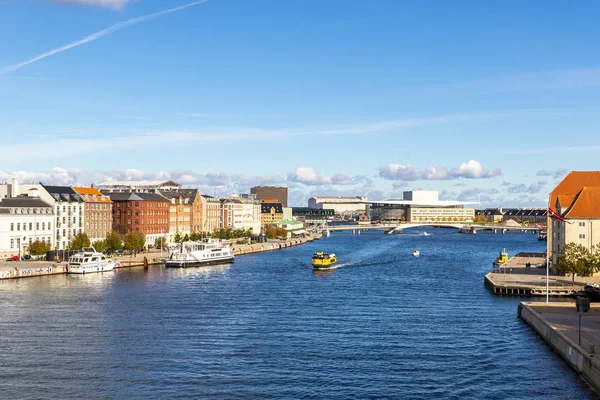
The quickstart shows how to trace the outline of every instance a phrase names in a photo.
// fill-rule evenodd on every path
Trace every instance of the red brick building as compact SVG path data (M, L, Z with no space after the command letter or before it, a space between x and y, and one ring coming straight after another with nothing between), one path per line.
M125 234L135 232L141 232L145 234L147 244L153 244L156 237L167 237L169 230L169 208L171 204L167 199L155 193L125 192L105 192L113 202L113 230L121 234Z

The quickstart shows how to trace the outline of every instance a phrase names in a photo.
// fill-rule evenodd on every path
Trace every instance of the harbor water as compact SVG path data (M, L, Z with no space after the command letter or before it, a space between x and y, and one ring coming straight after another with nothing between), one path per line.
M376 231L352 235L347 232L333 233L329 238L274 252L237 257L233 265L175 269L154 266L87 275L67 275L0 281L0 397L4 399L173 399L178 398L243 399L355 398L472 399L596 399L598 394L517 317L518 298L497 297L484 288L483 277L492 267L492 261L504 247L511 256L520 251L543 251L545 245L532 234L495 234L459 235L454 230L428 229L429 237L417 230L401 235L386 235ZM335 252L339 259L335 270L313 273L310 258L315 251ZM420 257L411 255L418 248Z

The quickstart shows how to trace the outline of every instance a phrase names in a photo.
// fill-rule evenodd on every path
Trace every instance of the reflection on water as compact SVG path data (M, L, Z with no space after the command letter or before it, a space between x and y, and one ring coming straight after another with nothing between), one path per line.
M232 263L226 263L224 264L219 264L213 265L192 267L178 268L170 268L170 275L175 276L179 275L182 276L197 276L208 277L212 275L222 275L230 271L232 266Z
M242 398L523 398L534 399L561 398L591 399L597 396L533 331L515 316L519 299L495 297L483 286L483 278L500 248L508 248L512 253L543 248L534 235L385 235L365 232L359 236L333 234L329 239L268 253L237 257L234 264L168 270L160 265L122 269L96 274L56 276L0 281L0 322L1 326L0 399L79 398L214 398L219 399ZM313 272L310 263L313 252L324 250L338 254L342 268ZM415 247L427 255L418 259L410 254Z

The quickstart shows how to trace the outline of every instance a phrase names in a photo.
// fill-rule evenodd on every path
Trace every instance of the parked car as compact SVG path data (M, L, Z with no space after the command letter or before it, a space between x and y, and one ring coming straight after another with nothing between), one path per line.
M20 257L16 255L11 257L10 257L6 260L9 261L19 261L20 259Z

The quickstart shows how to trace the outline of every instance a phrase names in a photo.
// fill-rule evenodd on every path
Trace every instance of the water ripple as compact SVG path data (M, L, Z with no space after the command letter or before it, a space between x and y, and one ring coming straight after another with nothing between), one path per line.
M482 278L499 249L506 248L513 252L542 248L533 235L488 235L466 236L432 231L432 236L336 235L321 241L276 252L238 257L233 265L171 270L158 266L82 276L57 276L0 282L0 324L0 392L3 399L77 398L120 399L210 398L281 399L347 398L352 399L420 399L597 398L597 394L516 317L517 299L495 297L484 288ZM326 273L314 273L310 267L310 255L319 250L337 253L341 267ZM410 255L415 247L421 251L420 258Z

